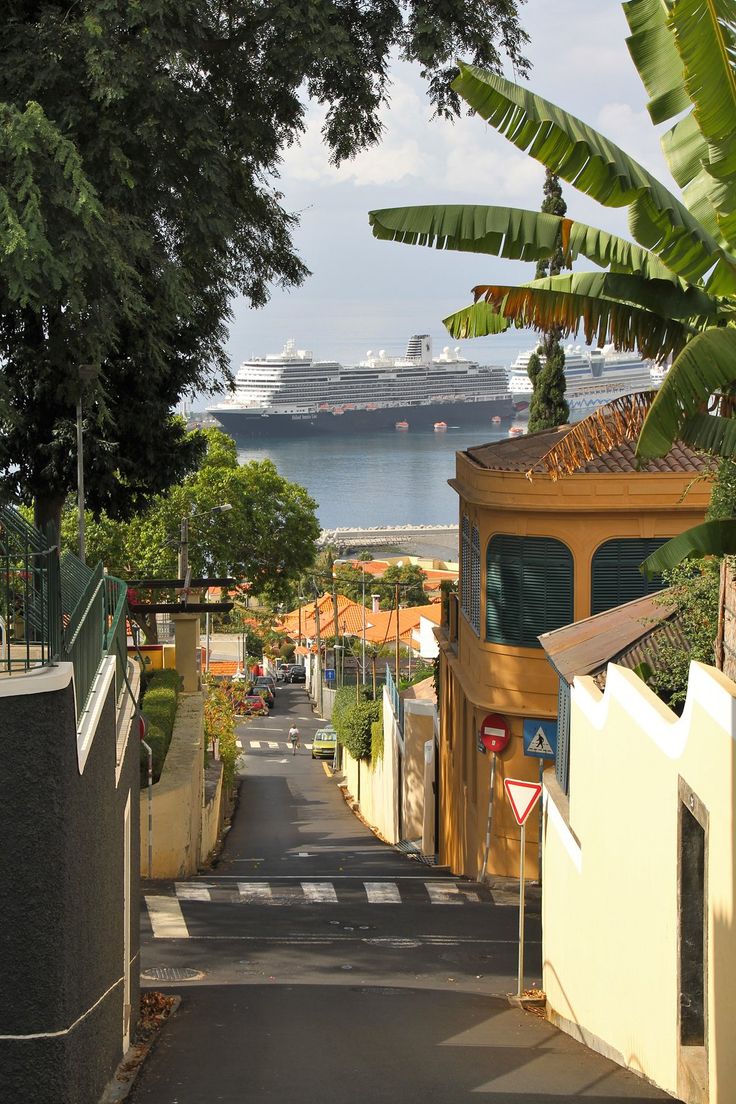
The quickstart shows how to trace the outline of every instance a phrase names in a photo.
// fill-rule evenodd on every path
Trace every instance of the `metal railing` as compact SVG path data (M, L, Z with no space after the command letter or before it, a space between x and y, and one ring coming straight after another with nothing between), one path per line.
M390 669L387 664L385 674L385 684L388 692L392 710L400 731L403 731L403 701L400 696L396 683Z
M0 507L0 669L8 674L54 663L58 657L61 638L61 610L58 553L41 532L27 522L18 511L10 507Z
M116 698L122 692L127 664L127 584L121 580L105 574L101 563L91 568L69 551L60 556L58 548L15 509L0 506L0 673L12 674L65 661L73 662L78 722L86 706L98 670L106 655L114 655L116 660Z

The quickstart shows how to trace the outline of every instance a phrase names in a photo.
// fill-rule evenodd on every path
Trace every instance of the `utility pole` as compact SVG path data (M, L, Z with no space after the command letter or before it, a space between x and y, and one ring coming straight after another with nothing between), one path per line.
M362 684L365 685L367 680L366 663L366 616L365 593L365 564L363 564L362 577Z
M315 600L315 623L317 650L317 704L318 714L321 718L323 711L322 675L321 658L320 612L319 609L319 601L318 596Z
M400 659L400 646L399 623L399 583L395 583L395 608L396 620L395 661L395 678L397 692L399 685L400 671L399 667Z
M188 551L189 537L189 516L184 516L181 518L179 552L178 557L178 571L179 579L183 580L186 586L186 575L189 563Z
M85 556L85 500L84 479L82 400L81 391L77 400L76 415L77 455L78 510L79 557L82 563L86 563Z

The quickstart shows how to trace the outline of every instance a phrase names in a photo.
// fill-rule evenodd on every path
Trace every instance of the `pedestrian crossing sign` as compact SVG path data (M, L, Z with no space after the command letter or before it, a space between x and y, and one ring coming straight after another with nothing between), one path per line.
M527 718L523 723L523 739L525 756L554 759L556 755L557 739L557 721L531 719Z

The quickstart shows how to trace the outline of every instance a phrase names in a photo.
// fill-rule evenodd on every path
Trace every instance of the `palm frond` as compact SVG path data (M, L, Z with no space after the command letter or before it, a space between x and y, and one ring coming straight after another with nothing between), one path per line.
M508 285L480 286L473 291L494 313L512 322L518 328L529 327L542 331L559 328L563 335L577 334L582 328L587 342L602 345L612 341L618 348L632 349L637 347L643 356L663 358L680 350L686 341L686 328L678 321L660 316L645 309L596 294L585 294L578 291L561 290L552 283L562 278L556 278L514 288ZM455 320L458 316L454 315L444 322L454 337L467 336L455 331Z
M549 257L560 244L568 265L580 256L613 271L634 273L679 284L683 283L654 254L614 234L570 219L544 213L514 208L483 205L429 205L376 210L368 214L374 237L406 244L493 255L533 262Z
M641 564L640 569L648 578L672 569L688 559L736 554L736 519L720 519L706 522L685 531L661 546Z
M683 66L675 45L673 33L667 19L672 4L666 0L630 0L622 6L631 32L627 42L628 49L650 99L647 108L654 124L660 123L674 117L691 106L683 80Z
M647 460L667 453L673 442L679 438L688 419L704 405L712 394L729 387L736 381L736 330L728 326L708 329L692 338L676 357L659 391L646 420L637 447L637 455Z
M451 335L457 339L468 339L493 335L504 332L514 325L513 319L504 317L493 310L488 303L481 301L462 309L443 319L443 323Z
M640 217L631 224L634 236L640 245L655 252L671 270L689 281L697 280L717 263L723 270L722 280L731 272L732 286L736 291L736 263L700 225L681 202L647 171L619 147L580 120L531 92L495 74L461 63L461 73L452 85L476 111L518 148L525 151L581 191L608 207L639 205ZM638 237L637 226L646 236Z
M681 428L679 439L694 449L719 457L736 457L736 419L703 412L696 412L685 420Z
M736 72L733 65L736 55L736 3L732 0L678 0L672 7L670 18L676 47L683 61L685 86L694 106L693 113L703 149L696 151L697 139L691 139L692 153L698 152L702 159L704 169L716 184L711 197L717 213L719 227L724 238L733 246L736 242L736 143L733 139L733 121L736 116Z

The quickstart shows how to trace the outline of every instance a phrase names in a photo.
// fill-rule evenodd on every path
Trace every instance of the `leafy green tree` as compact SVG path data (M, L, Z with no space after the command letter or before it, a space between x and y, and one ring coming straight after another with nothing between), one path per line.
M736 37L731 0L631 0L622 6L630 28L628 48L649 96L648 110L654 124L670 123L660 141L680 198L619 147L570 113L496 74L463 64L454 88L478 115L564 180L607 207L627 207L632 241L566 217L500 207L413 207L371 212L376 237L532 261L551 255L559 241L566 264L582 255L603 270L549 276L522 286L477 285L474 303L444 320L456 339L498 333L512 326L559 327L563 335L584 331L586 340L638 351L663 363L671 356L672 366L649 411L636 450L642 461L665 454L676 439L715 455L736 456L736 426L731 398L716 412L707 411L708 398L719 391L729 396L736 385L736 140L733 123L736 116ZM709 521L664 545L644 565L651 572L671 568L688 556L736 552L736 518Z
M399 584L399 602L402 607L416 606L426 604L427 599L424 589L425 573L418 565L412 564L399 565L395 564L388 567L380 579L374 580L373 592L380 594L380 604L382 609L392 609L395 604L396 585Z
M364 585L364 574L360 569L349 563L337 563L334 568L333 576L338 593L342 594L354 602L359 604L363 603ZM365 581L365 605L370 606L370 597L374 587L374 578L366 574Z
M198 471L153 501L149 509L126 522L117 521L104 514L97 520L88 516L87 543L89 561L101 560L110 572L123 577L176 577L181 518L201 514L189 524L189 561L194 578L231 576L248 582L252 593L278 603L288 593L294 582L315 560L315 543L320 531L316 515L316 504L302 487L283 478L269 459L239 465L234 441L218 429L203 432L208 449ZM62 538L67 547L76 547L76 510L71 506L62 519ZM214 514L208 512L227 502L233 507L229 512ZM142 626L148 635L154 630L149 620Z
M0 21L0 356L3 365L5 413L0 423L0 474L3 493L35 502L37 520L58 523L65 495L75 486L74 422L77 398L83 398L87 436L86 477L91 509L126 517L193 467L198 442L182 434L168 414L182 396L208 387L229 371L224 345L233 295L242 294L254 307L266 302L272 284L297 285L308 275L290 238L297 218L285 210L275 184L283 151L303 132L309 99L327 107L323 138L336 164L381 138L379 111L389 96L388 58L418 61L438 114L456 113L460 100L449 84L457 52L468 51L478 63L497 67L503 54L524 70L524 39L513 0L450 0L442 5L378 0L265 0L261 3L200 0L7 0Z

